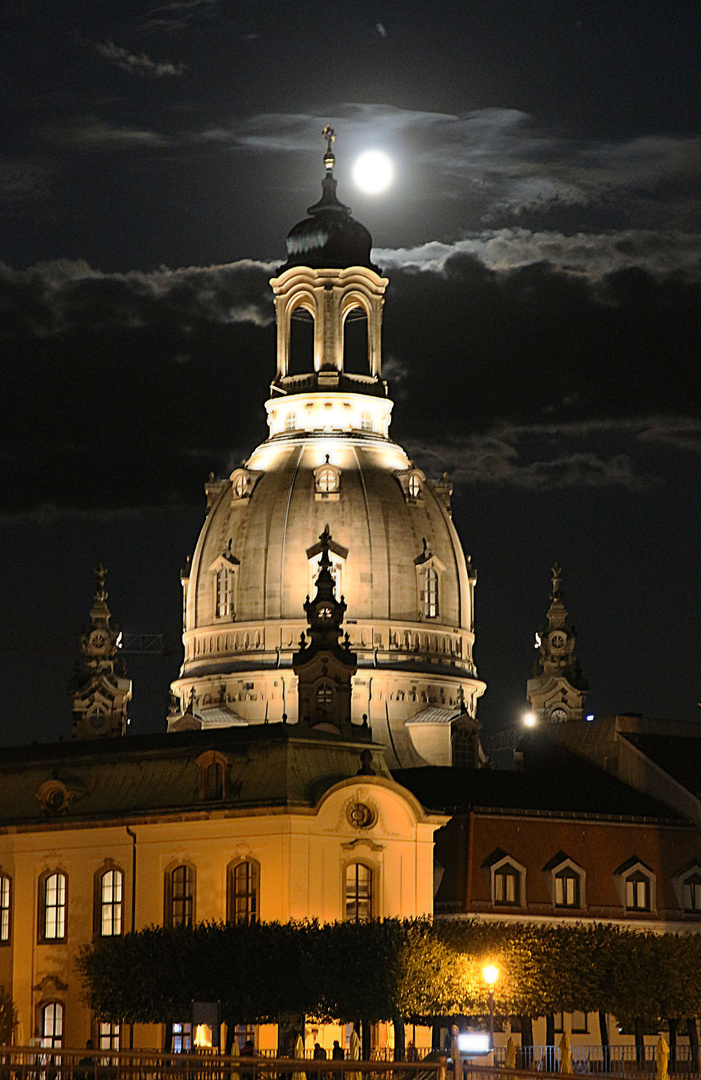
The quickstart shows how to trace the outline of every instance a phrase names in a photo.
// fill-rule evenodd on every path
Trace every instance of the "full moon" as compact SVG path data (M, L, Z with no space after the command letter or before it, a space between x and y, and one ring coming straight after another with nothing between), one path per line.
M370 194L378 194L385 190L393 180L394 170L392 161L384 152L376 150L369 150L360 155L354 164L352 173L355 184L364 192Z

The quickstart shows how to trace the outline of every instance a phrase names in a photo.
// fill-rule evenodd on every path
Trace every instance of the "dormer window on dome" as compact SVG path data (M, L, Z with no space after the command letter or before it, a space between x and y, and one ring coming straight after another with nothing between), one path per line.
M330 463L328 454L327 453L325 463L315 469L313 473L315 485L315 497L317 501L338 501L340 493L341 469Z
M435 619L439 617L441 609L441 579L446 569L445 564L430 551L424 537L422 554L414 560L417 574L418 606L419 618L428 619Z
M395 474L404 494L406 502L410 504L423 504L424 486L426 478L424 473L418 469L413 468L406 470L398 470Z
M235 619L237 574L240 562L228 549L214 561L209 568L212 575L213 591L214 616L218 619Z
M232 503L237 503L249 500L251 496L256 483L260 476L260 472L254 472L246 468L242 467L234 470L231 474L230 479L232 487Z

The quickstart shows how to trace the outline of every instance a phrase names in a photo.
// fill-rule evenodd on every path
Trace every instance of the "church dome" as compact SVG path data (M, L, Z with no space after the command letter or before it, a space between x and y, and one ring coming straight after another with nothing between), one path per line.
M381 317L386 283L369 262L371 235L346 215L332 210L345 230L335 236L351 252L351 237L364 234L365 261L289 261L273 281L278 331L277 371L266 407L270 435L231 476L207 482L208 513L192 558L183 574L185 658L179 677L173 685L174 702L168 728L297 720L297 679L292 666L302 631L306 631L305 598L314 594L321 550L320 535L328 525L337 599L344 595L347 608L342 628L358 661L353 678L351 721L369 720L375 739L387 745L390 765L449 764L455 728L476 730L476 701L484 689L473 664L473 599L475 579L450 516L450 483L430 481L389 436L392 403L381 375ZM307 373L290 374L291 319L299 307L315 322L314 347ZM344 325L351 311L367 323L368 371L364 375L344 371ZM290 236L311 236L304 221ZM330 253L330 235L316 251ZM324 209L309 219L324 224Z

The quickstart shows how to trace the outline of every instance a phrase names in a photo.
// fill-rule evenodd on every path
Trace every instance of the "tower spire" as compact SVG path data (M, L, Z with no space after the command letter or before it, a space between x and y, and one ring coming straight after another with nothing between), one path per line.
M123 671L115 671L121 631L111 624L111 614L107 604L108 593L105 587L107 569L100 563L95 569L96 587L90 614L91 623L79 637L80 655L75 676L69 688L73 711L73 737L80 739L120 735L125 735L127 723L127 707L132 695L132 684Z
M556 561L551 570L552 576L550 595L551 602L546 615L547 627L536 632L536 644L539 654L535 664L534 675L527 683L527 696L530 708L538 718L558 722L582 718L588 688L575 653L576 634L573 626L568 623L568 612L563 602L562 569Z

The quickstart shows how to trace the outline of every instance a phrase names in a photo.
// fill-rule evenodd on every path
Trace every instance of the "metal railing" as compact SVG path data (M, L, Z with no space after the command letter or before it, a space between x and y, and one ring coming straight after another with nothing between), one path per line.
M0 1080L367 1080L446 1080L445 1060L397 1062L393 1061L317 1060L272 1057L259 1054L253 1057L226 1056L210 1049L176 1054L153 1051L73 1050L44 1047L0 1047Z

